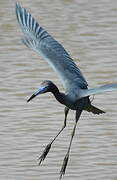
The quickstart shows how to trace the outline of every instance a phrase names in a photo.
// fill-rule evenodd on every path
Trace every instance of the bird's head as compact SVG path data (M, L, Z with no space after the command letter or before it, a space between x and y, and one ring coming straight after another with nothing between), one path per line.
M55 87L54 83L50 82L52 81L46 80L42 82L40 86L32 95L27 101L28 102L38 95L43 94L47 92L52 92L56 86Z

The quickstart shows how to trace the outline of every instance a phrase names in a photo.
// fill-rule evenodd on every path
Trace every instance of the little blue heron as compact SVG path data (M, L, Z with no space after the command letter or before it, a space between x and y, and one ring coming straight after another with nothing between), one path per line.
M114 91L117 90L117 83L105 85L98 87L90 89L88 89L88 85L82 73L78 67L74 62L70 56L60 43L57 42L53 37L39 25L31 15L31 14L27 12L25 8L23 8L18 4L16 4L16 12L17 20L24 34L23 41L24 44L28 47L32 49L44 58L51 66L58 75L61 80L63 85L65 89L65 93L61 93L58 88L52 81L46 80L45 80L29 99L26 101L28 102L38 95L48 92L51 92L59 103L65 105L65 109L64 111L65 113L64 124L60 131L58 133L54 138L46 147L39 159L39 165L44 160L50 149L52 144L60 133L61 133L66 126L66 122L68 113L70 109L76 111L75 122L71 137L69 146L65 157L63 161L62 167L60 173L60 180L65 173L69 157L70 150L72 142L74 136L77 123L83 110L97 114L105 113L105 112L93 106L89 98L92 94L93 95L110 91Z

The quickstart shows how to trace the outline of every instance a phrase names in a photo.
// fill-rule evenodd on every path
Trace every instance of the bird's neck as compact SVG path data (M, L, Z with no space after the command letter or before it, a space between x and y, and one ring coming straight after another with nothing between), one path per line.
M58 88L55 86L55 88L51 91L54 96L55 96L56 100L60 102L62 104L64 104L65 94L60 92Z

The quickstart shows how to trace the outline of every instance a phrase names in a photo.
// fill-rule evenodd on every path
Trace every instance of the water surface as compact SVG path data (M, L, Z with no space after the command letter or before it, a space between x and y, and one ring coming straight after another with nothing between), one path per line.
M57 76L43 59L27 48L20 42L21 33L15 17L15 0L4 1L0 0L0 85L0 143L0 179L5 180L43 180L48 179L53 180L58 179L61 166L63 159L68 147L72 129L74 124L74 111L69 112L67 127L54 144L47 158L39 168L37 158L41 154L45 146L59 130L62 126L64 117L63 110L64 107L57 102L51 94L46 94L39 97L33 101L27 104L26 101L27 99L44 79L49 79L56 83L63 92L64 90ZM84 74L90 87L92 87L108 83L117 82L117 1L103 0L99 1L93 0L57 0L53 1L49 0L37 0L33 1L29 0L19 1L23 7L26 7L48 32L64 45ZM78 125L72 146L71 155L64 179L75 180L75 179L90 180L117 180L117 96L117 92L94 96L93 104L107 112L106 114L98 116L85 112L83 113Z

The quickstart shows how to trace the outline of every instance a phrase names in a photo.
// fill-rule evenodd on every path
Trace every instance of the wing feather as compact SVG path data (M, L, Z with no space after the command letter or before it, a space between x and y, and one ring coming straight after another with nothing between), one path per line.
M24 34L24 36L23 41L25 45L29 47L35 51L45 59L52 67L57 73L63 84L66 90L69 91L70 88L71 90L71 86L72 84L81 88L87 88L88 85L80 70L74 62L70 56L63 47L62 45L52 38L53 37L39 25L31 15L26 10L26 9L20 7L20 5L16 4L16 14L18 22Z
M117 91L117 83L112 83L114 84L108 84L94 88L82 90L81 89L79 97L81 98L89 96L103 93L108 92Z

